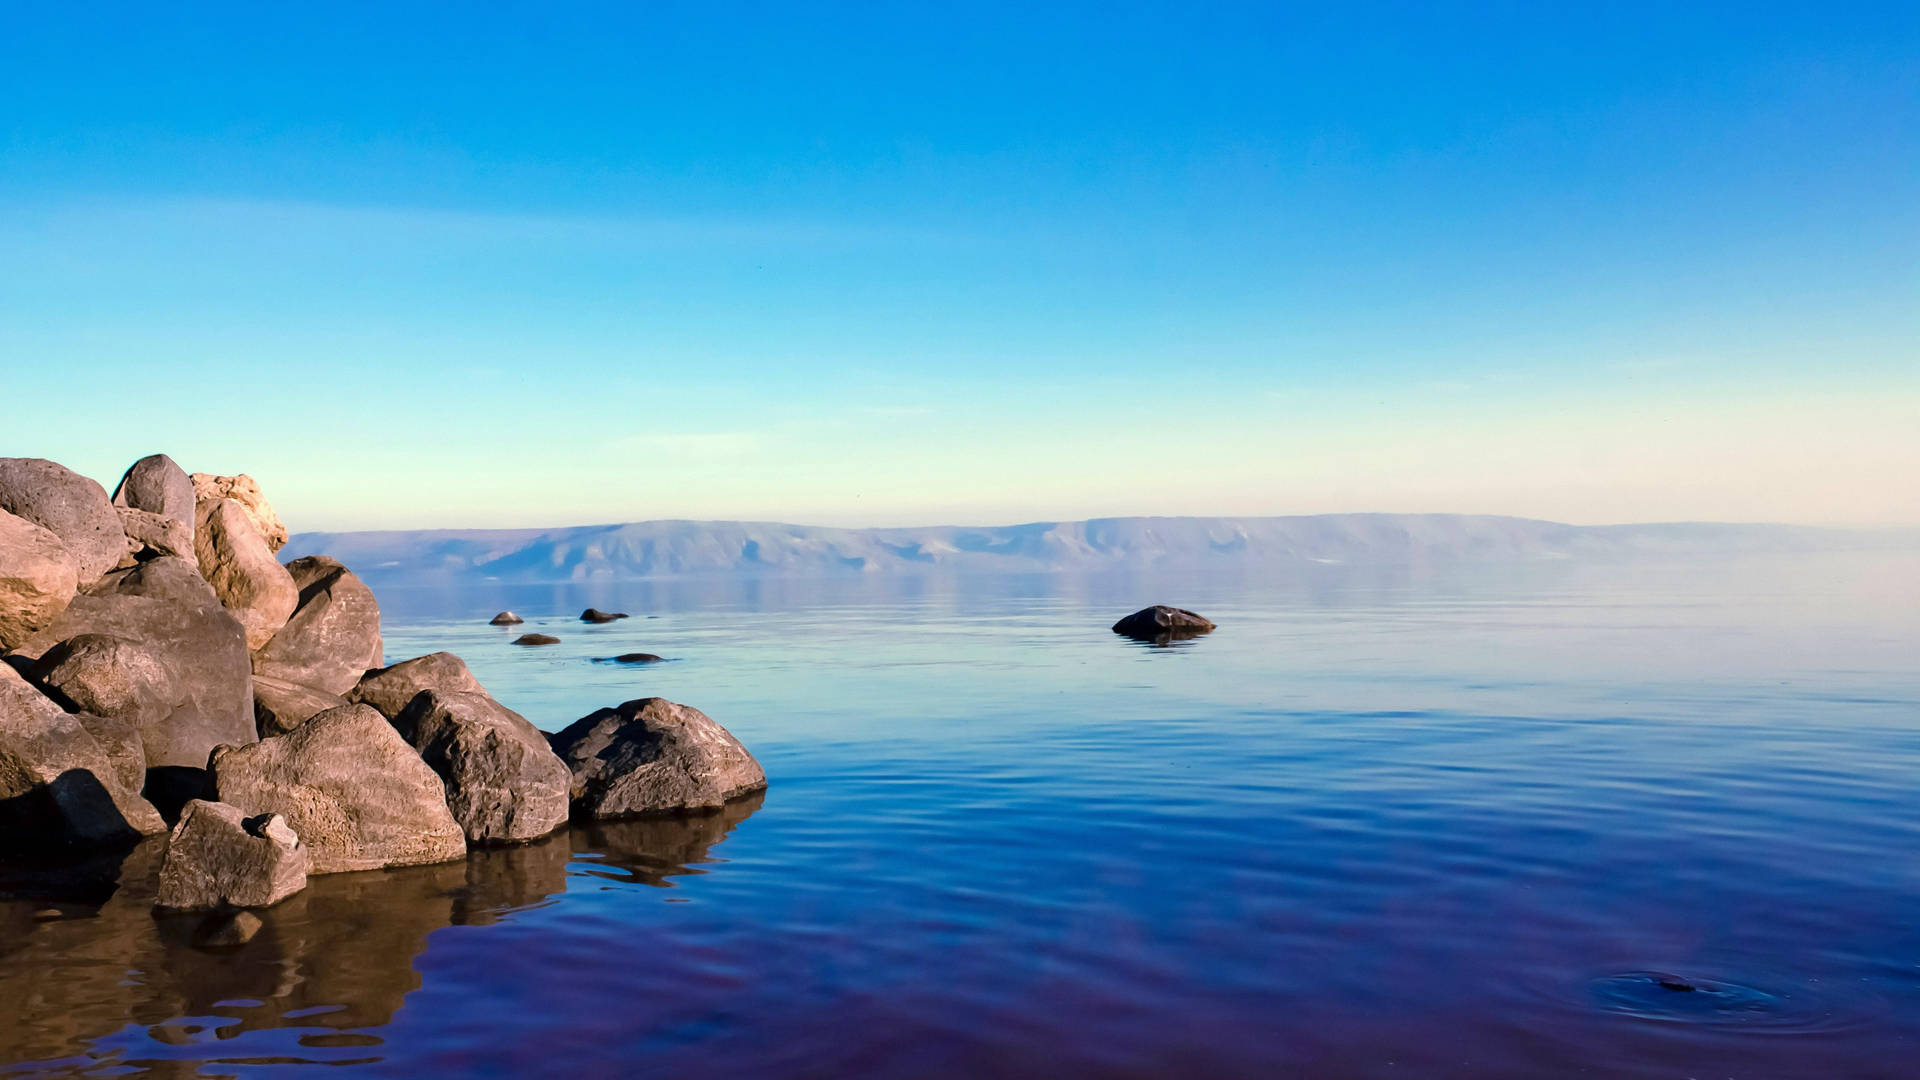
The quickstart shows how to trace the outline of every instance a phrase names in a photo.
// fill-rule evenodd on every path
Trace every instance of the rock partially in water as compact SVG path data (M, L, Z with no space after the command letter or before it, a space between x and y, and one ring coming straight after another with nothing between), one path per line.
M497 613L490 621L490 625L499 626L519 625L525 621L510 610Z
M379 608L373 593L348 568L327 556L309 556L285 564L298 592L297 606L285 625L253 657L253 673L341 694L351 691L369 669L379 666L383 656Z
M627 613L614 613L604 612L590 606L583 611L579 618L583 622L598 624L608 623L629 617Z
M232 499L208 499L198 505L195 532L195 550L201 573L225 607L234 614L245 630L248 650L261 649L287 622L299 602L300 592L289 571L274 558L273 551L240 504Z
M165 823L152 805L124 781L127 770L81 721L29 684L11 666L0 664L0 846L27 854L53 854L104 849L133 843L139 836L165 832Z
M247 815L236 806L193 799L185 804L179 821L172 831L162 867L154 907L167 911L186 911L268 907L305 888L310 854L286 819L278 814Z
M596 662L608 662L626 664L646 664L663 662L665 658L655 654L640 652L633 652L605 658L596 658Z
M252 940L264 925L260 917L246 910L212 914L195 928L192 940L195 947L207 949L221 949L236 948Z
M0 651L19 647L38 631L52 624L66 609L77 593L79 565L56 534L42 526L0 509Z
M460 658L449 652L436 652L368 672L346 696L352 701L372 706L390 720L397 718L417 694L425 690L434 690L451 693L486 692L483 687Z
M242 747L220 747L210 763L215 797L250 814L283 813L309 849L312 874L440 862L462 857L466 850L465 834L447 806L442 781L382 715L369 705L354 704L320 713L288 733Z
M1137 640L1154 642L1187 639L1211 632L1216 627L1213 622L1191 611L1163 605L1154 605L1131 614L1112 625L1112 632Z
M733 799L766 787L765 771L737 739L699 710L655 697L626 702L616 708L599 709L550 737L554 749L572 770L574 809L586 817L607 818L717 808Z
M264 496L257 482L247 474L225 476L194 472L189 478L194 489L197 515L198 505L211 500L230 499L238 503L272 552L278 552L289 539L288 531Z
M263 738L284 734L298 727L312 717L327 710L350 704L346 698L323 690L256 674L253 680L255 722L259 736Z
M531 722L482 693L447 693L427 689L415 697L394 725L420 752L423 761L443 779L448 805L471 845L517 843L547 835L566 822L569 814L571 771L551 750L544 735Z
M190 553L198 499L193 481L184 470L165 454L153 454L136 461L126 472L115 490L112 500L113 506L154 514L173 521L186 530L187 551L180 554Z
M84 588L114 568L126 550L125 534L105 490L99 484L49 460L33 458L0 458L0 509L41 526L57 536L74 561L78 583Z
M537 633L528 633L515 639L512 644L522 646L540 646L551 645L560 643L560 639L554 636Z

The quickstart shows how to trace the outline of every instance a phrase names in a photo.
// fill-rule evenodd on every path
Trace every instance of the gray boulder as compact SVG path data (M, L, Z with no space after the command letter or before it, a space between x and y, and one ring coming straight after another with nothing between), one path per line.
M427 689L416 696L394 724L444 782L448 805L472 846L521 842L544 836L564 824L569 816L571 771L550 749L544 734L523 717L481 693L447 693Z
M118 566L125 569L137 563L164 556L195 558L192 523L183 524L173 518L148 511L124 507L116 507L126 539L126 550Z
M0 509L44 527L58 537L73 558L79 584L84 587L114 568L125 551L125 534L105 490L95 482L53 462L35 458L0 458Z
M124 782L124 772L80 720L32 687L9 665L0 664L0 847L22 852L57 853L127 845L141 836L165 832L165 825L155 808Z
M310 853L285 818L278 814L247 815L235 806L195 799L187 802L170 838L161 869L154 906L167 912L268 907L306 887Z
M189 478L195 492L197 521L200 512L199 505L212 500L230 499L240 504L245 514L260 534L271 551L278 552L288 540L289 534L253 478L244 474L229 476L193 472Z
M463 857L467 849L463 830L448 808L442 781L377 710L365 705L350 705L318 714L290 732L247 746L222 746L214 752L210 764L216 798L249 814L283 813L309 849L309 873L320 874L442 862Z
M194 542L200 572L227 609L233 613L245 629L249 651L261 648L285 625L299 601L299 592L290 573L274 557L273 552L239 503L230 499L213 499L199 503Z
M92 634L139 646L163 666L172 683L171 710L154 722L140 721L148 767L204 768L211 749L223 743L249 743L255 739L250 667L244 632L237 620L220 605L192 565L180 559L162 558L110 576L75 598L59 618L15 649L17 656L38 662L61 643Z
M1129 615L1115 623L1111 628L1114 633L1144 641L1160 641L1190 638L1215 630L1215 624L1191 611L1163 605L1155 605Z
M737 739L701 711L656 697L629 701L616 708L600 709L550 737L551 745L572 772L574 809L597 819L713 808L767 786L764 770Z
M351 701L370 705L390 720L397 719L416 695L425 690L434 690L446 693L485 693L484 689L460 658L449 652L437 652L368 672L346 696Z
M179 706L181 697L166 666L149 648L137 643L102 634L80 634L49 649L32 667L29 678L71 710L121 720L143 730L164 722Z
M45 527L5 511L0 511L0 651L17 647L37 631L53 623L73 599L77 585L77 564L58 537Z
M176 522L186 530L186 540L190 550L197 500L194 485L184 470L165 454L155 454L140 459L127 470L111 498L114 506L152 513Z
M353 689L367 671L380 665L383 655L379 609L373 593L345 567L327 556L312 556L292 561L285 566L299 591L296 609L285 625L253 657L253 672L343 695Z
M296 728L321 712L349 704L346 698L319 689L256 674L253 680L254 712L257 731L262 738L283 734Z

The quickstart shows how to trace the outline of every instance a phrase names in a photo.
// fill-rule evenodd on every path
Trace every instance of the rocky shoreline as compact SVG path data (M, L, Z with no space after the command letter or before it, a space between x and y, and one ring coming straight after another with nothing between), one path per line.
M131 466L114 492L49 460L0 458L0 858L15 864L57 862L130 847L145 836L167 835L154 908L161 911L236 911L276 904L304 889L309 875L452 862L479 848L523 844L552 834L567 822L710 811L766 787L764 770L732 735L700 711L653 697L601 709L552 736L492 698L457 656L439 653L385 665L377 599L349 569L325 555L278 562L288 532L251 477L187 473L165 455L150 455Z

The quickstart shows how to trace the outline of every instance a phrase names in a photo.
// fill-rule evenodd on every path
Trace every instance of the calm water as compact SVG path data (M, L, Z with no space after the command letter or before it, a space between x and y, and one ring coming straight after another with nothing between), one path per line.
M592 828L443 867L318 878L237 951L195 948L195 921L152 918L152 849L80 882L10 874L0 906L0 1057L23 1073L245 1075L338 1066L363 1075L1107 1076L1518 1077L1910 1077L1920 1071L1920 560L1856 556L1630 568L1556 566L1414 575L1331 570L1284 579L661 584L437 593L384 589L390 660L444 648L460 652L499 698L551 729L602 705L653 693L700 706L739 734L768 769L770 791L717 817ZM1156 600L1199 608L1222 625L1210 638L1159 650L1112 637L1107 623ZM657 651L674 662L635 670L591 661L623 651ZM588 603L635 615L605 628L570 621ZM537 628L566 639L550 650L515 650L506 640ZM502 606L530 619L509 632L480 624Z

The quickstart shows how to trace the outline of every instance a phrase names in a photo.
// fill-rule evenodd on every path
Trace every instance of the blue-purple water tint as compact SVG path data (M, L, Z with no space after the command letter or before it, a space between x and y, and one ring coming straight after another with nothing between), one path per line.
M1278 576L645 582L436 591L382 586L390 661L442 648L461 654L499 699L552 730L599 706L653 694L699 706L740 736L772 778L764 800L719 819L568 837L459 868L317 878L305 907L264 916L284 943L213 953L177 943L139 952L126 981L171 980L199 1017L142 1017L72 1034L59 1057L33 1042L43 1071L200 1068L205 1076L297 1072L323 1061L366 1075L1633 1077L1904 1077L1920 1062L1920 558L1855 555L1606 566L1320 569ZM0 967L113 965L121 953L87 954L84 920L14 917ZM1220 623L1214 635L1160 649L1115 637L1112 620L1152 601L1192 606ZM592 662L634 650L671 658L644 667ZM575 621L587 605L632 614L604 627ZM73 934L72 956L30 946L53 933ZM546 649L509 644L528 630L563 638ZM279 978L242 978L252 949ZM484 625L502 607L527 617L524 627ZM409 930L379 937L384 903Z

